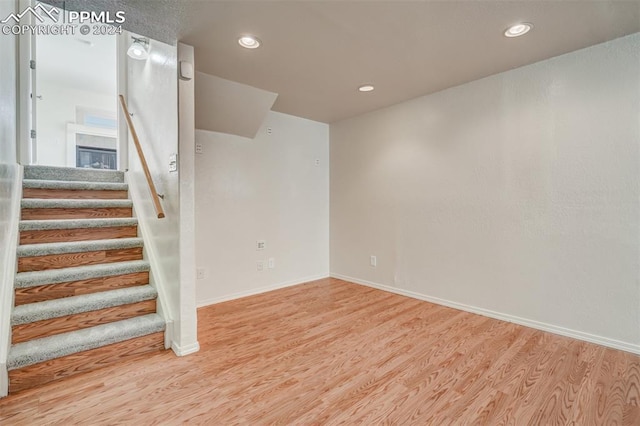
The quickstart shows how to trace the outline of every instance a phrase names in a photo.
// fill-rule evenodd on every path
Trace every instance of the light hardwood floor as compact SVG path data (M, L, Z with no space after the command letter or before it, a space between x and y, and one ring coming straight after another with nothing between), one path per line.
M274 424L378 424L415 425L479 424L540 425L563 424L592 425L640 425L640 357L630 354L333 279L327 279L213 306L198 310L200 353L180 358L166 351L23 392L0 401L0 424L15 425L57 424L242 424L251 425Z

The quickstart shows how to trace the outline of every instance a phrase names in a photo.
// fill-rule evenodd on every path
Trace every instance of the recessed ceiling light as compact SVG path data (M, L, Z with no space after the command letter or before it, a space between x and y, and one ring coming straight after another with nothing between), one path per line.
M370 92L374 90L374 86L370 84L366 84L359 87L358 86L358 91L363 92Z
M258 48L261 44L260 40L254 36L248 35L244 35L246 36L242 36L238 39L238 43L243 47L249 49L254 49Z
M505 36L511 38L521 36L529 32L534 26L530 23L520 23L513 25L506 29L504 33Z

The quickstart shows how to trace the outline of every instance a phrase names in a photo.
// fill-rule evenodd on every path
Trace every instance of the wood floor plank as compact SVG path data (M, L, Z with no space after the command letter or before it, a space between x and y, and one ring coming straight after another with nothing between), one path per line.
M112 322L131 318L156 312L156 300L148 300L124 305L55 318L19 325L12 326L12 343L14 344L38 338L82 329Z
M8 418L14 424L89 423L94 424L137 423L150 424L392 424L511 424L608 424L637 425L640 382L640 360L638 356L333 279L327 279L198 309L199 352L183 358L166 351L74 377L0 400L0 423Z
M82 241L107 239L128 238L138 237L137 226L113 226L115 227L92 228L59 229L43 230L28 230L20 232L20 244L35 244L61 242Z
M136 260L142 260L142 247L135 247L133 248L110 250L104 250L75 253L69 253L50 255L27 257L22 257L18 258L18 272L23 272L56 269L79 266L118 262Z
M15 306L43 301L53 299L68 297L124 288L148 284L149 282L149 271L140 272L82 280L23 288L16 288L15 293L14 302Z
M57 189L33 188L23 188L23 198L52 199L128 199L128 191L124 190L101 190Z

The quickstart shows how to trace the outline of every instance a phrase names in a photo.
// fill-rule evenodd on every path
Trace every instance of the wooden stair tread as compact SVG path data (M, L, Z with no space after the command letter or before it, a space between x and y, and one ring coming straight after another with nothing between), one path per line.
M105 190L128 191L128 184L123 182L105 182L85 180L67 180L45 179L35 179L25 178L22 182L24 188L56 189L78 189L93 190L91 189Z
M89 328L36 339L12 345L7 360L7 369L11 371L57 358L123 341L133 338L165 330L165 322L158 314L149 314L111 323L104 324Z
M105 250L75 253L68 253L28 257L22 257L18 259L18 272L39 271L39 270L56 269L85 265L89 265L127 261L134 260L141 260L143 257L141 247L123 249Z
M71 219L43 220L24 220L19 222L19 230L24 231L60 229L91 228L113 227L124 226L137 226L137 219L133 218L111 218L103 219L97 218L99 219L83 219L85 220Z
M41 385L56 380L97 369L108 365L126 360L142 355L164 350L164 332L157 332L151 334L93 349L69 355L21 368L9 371L9 392L14 393Z
M26 165L24 168L23 180L43 180L66 181L98 182L113 183L124 183L124 174L122 171L93 169L85 168L72 168L52 166Z
M27 188L23 188L23 198L52 199L128 199L128 191L98 190L66 189Z
M35 244L56 242L85 241L103 239L130 238L137 236L137 226L132 226L111 227L97 228L84 228L62 229L38 230L32 230L20 231L20 244Z
M127 200L73 199L23 199L21 202L21 220L64 219L72 219L110 217L131 217L132 213L132 204L131 200Z
M120 275L138 272L148 272L150 268L149 262L141 260L131 261L99 265L84 266L54 270L28 272L18 273L14 281L16 289L20 289L30 287L42 285L61 283L104 277Z
M115 218L125 218L132 217L132 207L111 207L109 208L52 208L30 209L22 209L21 214L21 219L26 220L68 219Z
M143 247L143 240L140 238L130 238L128 239L96 240L92 241L78 242L45 243L41 244L21 245L17 247L17 257L30 257L40 255L75 253L92 251Z
M66 282L41 285L15 289L14 305L18 306L29 303L34 303L49 300L69 297L106 291L111 290L149 284L149 271L144 271L120 275L105 276Z
M17 250L18 260L18 272L36 271L71 267L142 259L142 238L122 238L118 239L37 244L20 245Z
M15 307L11 315L11 323L13 326L23 324L85 312L123 305L148 300L154 300L157 296L157 291L150 285L108 291L66 298L59 300L51 300L19 306Z
M12 326L12 344L24 342L30 340L58 334L73 331L143 315L155 313L156 309L156 300L152 299L129 304L127 304L64 316L18 325Z

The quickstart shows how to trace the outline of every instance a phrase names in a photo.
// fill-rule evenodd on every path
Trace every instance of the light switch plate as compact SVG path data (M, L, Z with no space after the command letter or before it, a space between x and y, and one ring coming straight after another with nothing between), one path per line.
M185 61L181 61L180 64L180 79L188 81L192 79L194 74L193 64L190 63Z
M178 168L177 161L177 154L171 154L169 158L169 172L176 172Z

